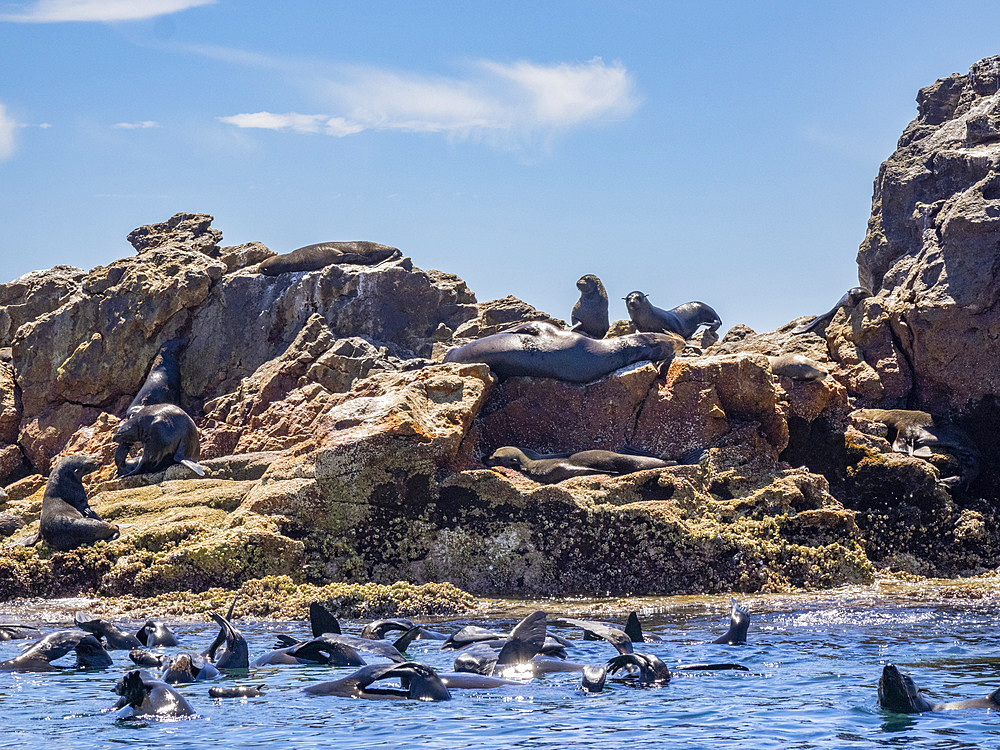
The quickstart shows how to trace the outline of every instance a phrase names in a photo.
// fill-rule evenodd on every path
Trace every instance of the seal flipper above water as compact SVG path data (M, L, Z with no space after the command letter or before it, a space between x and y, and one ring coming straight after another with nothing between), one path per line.
M715 644L741 645L746 643L748 629L750 622L750 616L748 611L744 608L740 607L735 598L731 598L731 604L730 621L728 629L726 633L711 642Z
M326 633L341 634L341 627L337 618L326 603L322 602L312 602L310 605L310 623L313 637L318 637Z
M220 627L224 634L225 644L225 652L217 658L215 666L222 671L233 671L249 669L249 652L247 642L240 632L227 619L212 611L210 616Z
M609 642L621 654L633 653L633 642L628 634L624 631L596 622L566 618L561 618L555 622L581 628L585 633L589 633L598 638Z
M512 630L507 642L501 650L497 660L497 667L514 664L518 664L529 660L540 652L545 642L547 625L545 611L535 611L528 615Z

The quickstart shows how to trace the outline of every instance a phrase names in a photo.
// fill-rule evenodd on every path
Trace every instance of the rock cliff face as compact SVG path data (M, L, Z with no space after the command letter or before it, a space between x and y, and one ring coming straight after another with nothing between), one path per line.
M122 529L121 539L68 552L8 545L0 554L0 597L85 592L147 596L279 580L302 586L332 582L449 581L475 593L531 595L756 591L865 582L880 568L923 574L961 575L993 568L1000 553L999 475L989 459L971 489L947 489L936 480L958 473L950 458L937 452L929 461L894 453L884 425L848 416L856 407L918 407L961 421L987 456L996 448L1000 414L994 402L1000 328L997 295L1000 130L994 128L998 59L989 59L920 91L919 114L879 173L869 231L858 257L860 277L874 295L838 311L817 333L792 334L796 321L764 335L735 324L721 342L694 345L666 367L640 363L586 385L523 376L498 382L485 365L440 364L447 348L528 320L555 320L513 297L482 303L453 274L418 269L405 257L372 266L332 265L318 271L262 276L254 266L275 253L259 243L224 248L209 215L181 214L128 235L138 254L88 272L61 266L0 285L0 338L12 348L0 361L0 531L12 540L36 531L45 474L58 456L77 451L103 457L104 468L90 476L91 506ZM161 343L181 337L182 400L202 435L203 479L177 465L158 475L113 479L113 433ZM504 444L551 452L593 449L636 450L674 460L700 449L698 462L617 477L591 476L543 486L507 468L486 468L482 459ZM808 355L831 375L803 382L774 374L767 357L787 353Z

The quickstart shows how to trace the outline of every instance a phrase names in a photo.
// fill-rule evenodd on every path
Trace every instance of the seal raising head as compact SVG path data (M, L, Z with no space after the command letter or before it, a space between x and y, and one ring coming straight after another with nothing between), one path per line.
M610 324L608 298L604 285L598 277L592 274L586 274L575 283L582 295L572 310L571 321L575 330L594 338L602 338L607 334Z

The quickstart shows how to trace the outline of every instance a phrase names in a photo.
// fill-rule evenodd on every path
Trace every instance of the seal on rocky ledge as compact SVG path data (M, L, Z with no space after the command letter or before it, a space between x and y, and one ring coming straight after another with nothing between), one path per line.
M154 358L144 384L128 408L126 414L131 415L146 406L161 404L173 404L180 407L181 390L178 351L184 343L182 339L173 339L161 345Z
M490 466L502 466L514 469L541 483L556 483L572 477L599 474L618 475L677 465L675 461L668 461L649 456L622 454L601 450L591 450L568 454L540 454L532 451L511 446L498 448L485 462Z
M117 428L112 439L119 444L114 457L119 477L160 471L175 463L182 463L200 476L205 475L204 467L197 463L200 453L200 443L197 428L188 414L181 408L172 404L160 404L151 406L144 406L128 416ZM128 461L128 453L134 443L142 443L142 454L138 460Z
M695 301L685 303L669 310L665 310L654 306L650 303L646 294L640 291L633 291L624 298L631 319L638 331L645 332L663 332L676 334L684 339L690 338L700 326L705 325L714 335L722 324L719 315L707 304Z
M318 270L332 264L349 264L372 265L391 259L401 257L401 252L396 248L367 241L351 241L347 242L323 242L302 247L287 253L272 257L260 263L258 269L260 273L269 276L276 276L283 273Z
M830 322L837 311L840 307L852 308L859 302L864 299L872 296L870 291L862 287L854 287L844 294L836 304L827 312L814 318L810 321L795 327L790 332L794 334L800 334L808 332L816 332L821 328Z
M782 355L768 357L771 369L774 375L787 377L793 380L805 381L810 380L822 380L829 374L820 367L818 363L800 354L787 353Z
M581 277L575 284L582 294L572 310L571 317L573 329L593 338L603 338L609 330L609 306L607 293L600 279L591 273Z
M910 676L903 673L892 663L884 666L878 687L878 703L882 708L899 713L914 713L975 708L1000 710L1000 689L995 690L984 698L945 703L933 703L924 698Z
M605 339L595 339L539 321L520 324L507 330L449 349L443 361L463 363L484 362L502 379L517 376L548 377L579 383L592 382L625 366L641 361L668 362L685 346L682 339L670 333L640 333Z
M63 458L57 463L50 476L43 495L39 535L32 543L42 540L55 549L64 551L99 541L116 539L119 535L118 527L103 520L89 505L81 478L101 467L96 459L82 455L71 455Z

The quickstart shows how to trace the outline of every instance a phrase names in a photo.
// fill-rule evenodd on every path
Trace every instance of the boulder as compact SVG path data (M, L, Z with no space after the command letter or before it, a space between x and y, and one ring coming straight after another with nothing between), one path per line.
M0 347L9 346L20 326L55 310L78 296L82 289L82 281L86 274L82 269L64 265L59 265L47 270L34 271L24 275L15 280L0 285Z

